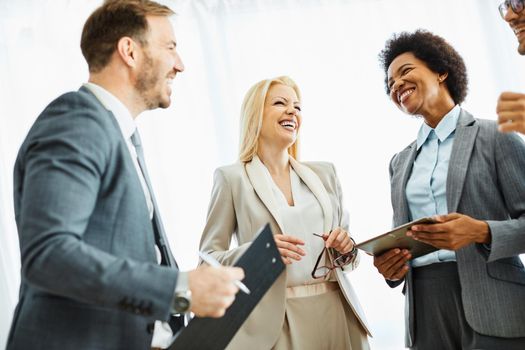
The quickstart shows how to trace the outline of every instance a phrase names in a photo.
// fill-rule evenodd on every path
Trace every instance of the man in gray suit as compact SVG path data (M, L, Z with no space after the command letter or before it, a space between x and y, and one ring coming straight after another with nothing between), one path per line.
M115 0L106 2L89 17L82 32L81 48L90 70L89 81L77 91L64 94L52 102L39 116L20 148L14 171L14 198L22 261L22 273L19 302L16 308L6 349L133 349L168 348L173 334L183 326L180 316L190 311L199 316L221 317L234 299L237 289L232 282L243 278L242 269L202 267L188 272L180 272L169 248L143 158L142 148L134 120L144 110L170 106L171 82L184 67L176 49L176 41L169 18L173 13L169 8L148 0Z
M525 134L525 94L514 92L503 92L498 99L497 108L499 130L503 132L509 132L516 131ZM499 5L499 11L501 16L509 25L517 37L518 43L518 51L521 55L525 55L525 12L523 11L525 7L525 0L507 0Z

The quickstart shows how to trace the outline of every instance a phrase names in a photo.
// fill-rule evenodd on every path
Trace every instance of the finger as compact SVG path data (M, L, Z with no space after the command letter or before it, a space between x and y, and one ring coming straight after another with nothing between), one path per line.
M403 259L409 254L408 250L404 249L403 250L396 248L386 253L379 257L374 258L374 264L380 272L384 272L397 263Z
M347 244L347 241L349 241L349 237L345 230L341 230L335 234L335 236L332 241L330 246L327 245L327 248L331 248L330 247L334 248L339 251L342 245Z
M230 281L236 280L240 280L244 279L245 276L244 271L242 268L236 267L223 267L222 269L224 270L227 277Z
M398 257L402 254L402 250L398 248L394 248L380 255L374 256L374 265L377 267L386 263L391 259Z
M281 256L283 263L285 263L287 265L292 264L292 261L288 258L281 255Z
M525 123L520 123L512 122L514 123L509 123L501 124L498 126L498 130L503 133L512 132L516 131L521 133L525 133Z
M409 265L405 264L395 273L392 275L390 279L393 280L398 280L404 278L409 269Z
M404 255L404 256L393 264L383 269L383 275L388 278L395 278L396 275L399 275L400 271L406 264L410 258L410 255Z
M447 249L446 241L440 240L434 240L422 238L419 238L416 240L429 245L430 245L439 249Z
M339 251L340 253L345 254L351 252L353 248L353 242L349 239L348 238L348 243L341 247L341 249Z
M525 98L522 97L522 98L514 100L500 100L497 105L496 110L498 114L502 112L521 112L525 111Z
M516 121L523 121L525 117L524 115L525 113L525 109L523 110L519 110L513 109L515 110L511 110L499 111L497 112L498 116L498 123L502 124L503 123L511 122Z
M502 101L515 100L523 98L525 98L525 94L507 91L506 92L502 92L499 97L499 100Z
M344 254L348 252L352 249L353 245L351 240L350 240L349 236L346 236L341 243L337 246L335 248L337 251Z
M302 259L301 255L287 249L279 249L280 255L294 260L299 261Z
M325 247L332 247L334 239L335 239L337 235L337 234L342 230L338 227L329 232L328 234L323 234L323 236L325 236L327 235L327 237L325 241Z
M295 244L304 245L305 243L304 241L294 236L286 235L275 235L276 237L282 241L283 241Z
M281 242L277 242L276 244L278 248L284 249L296 252L296 253L304 256L305 255L306 255L305 251L293 244L286 242L285 242L279 241Z
M409 231L407 231L407 236L410 236L419 232L430 232L434 233L443 232L447 232L448 230L448 224L446 223L437 223L435 224L423 224L413 225Z

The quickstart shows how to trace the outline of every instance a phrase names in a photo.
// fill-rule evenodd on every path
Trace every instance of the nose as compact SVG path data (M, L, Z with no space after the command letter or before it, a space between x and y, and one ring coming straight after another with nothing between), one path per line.
M510 3L508 6L507 4L507 9L506 13L504 17L504 19L506 22L510 22L515 19L518 18L518 15L513 11L511 5L510 7Z
M179 54L177 52L176 54L173 69L177 72L183 72L185 68L185 67Z
M403 86L404 82L402 79L398 79L396 80L395 80L391 87L390 94L393 99L394 97L402 86Z
M297 110L293 104L289 104L287 107L286 113L290 115L296 115L298 111Z

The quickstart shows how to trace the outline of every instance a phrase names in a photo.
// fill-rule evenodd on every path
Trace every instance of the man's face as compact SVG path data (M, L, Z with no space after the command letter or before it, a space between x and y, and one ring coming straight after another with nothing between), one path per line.
M504 17L504 19L509 25L513 31L517 38L518 42L518 51L521 55L525 55L525 11L521 11L518 13L514 12L513 8L506 3L503 5L507 5L507 11ZM522 8L524 7L522 1L514 1Z
M147 44L142 47L142 60L136 78L135 87L142 101L145 105L146 109L165 108L169 107L171 100L171 84L177 73L184 71L184 66L181 59L176 50L176 41L172 26L168 17L152 16L147 18L149 27L149 31L146 35L147 39Z

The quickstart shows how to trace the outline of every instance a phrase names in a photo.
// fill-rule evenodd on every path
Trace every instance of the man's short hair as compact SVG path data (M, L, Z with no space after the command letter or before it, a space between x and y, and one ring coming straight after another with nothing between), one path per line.
M149 30L146 16L170 16L175 13L169 8L156 2L148 0L106 0L103 4L93 12L87 20L83 28L81 39L81 47L82 53L88 63L89 71L95 73L103 69L108 63L112 54L116 49L118 41L123 37L129 37L137 41L143 45L147 45L146 34Z

